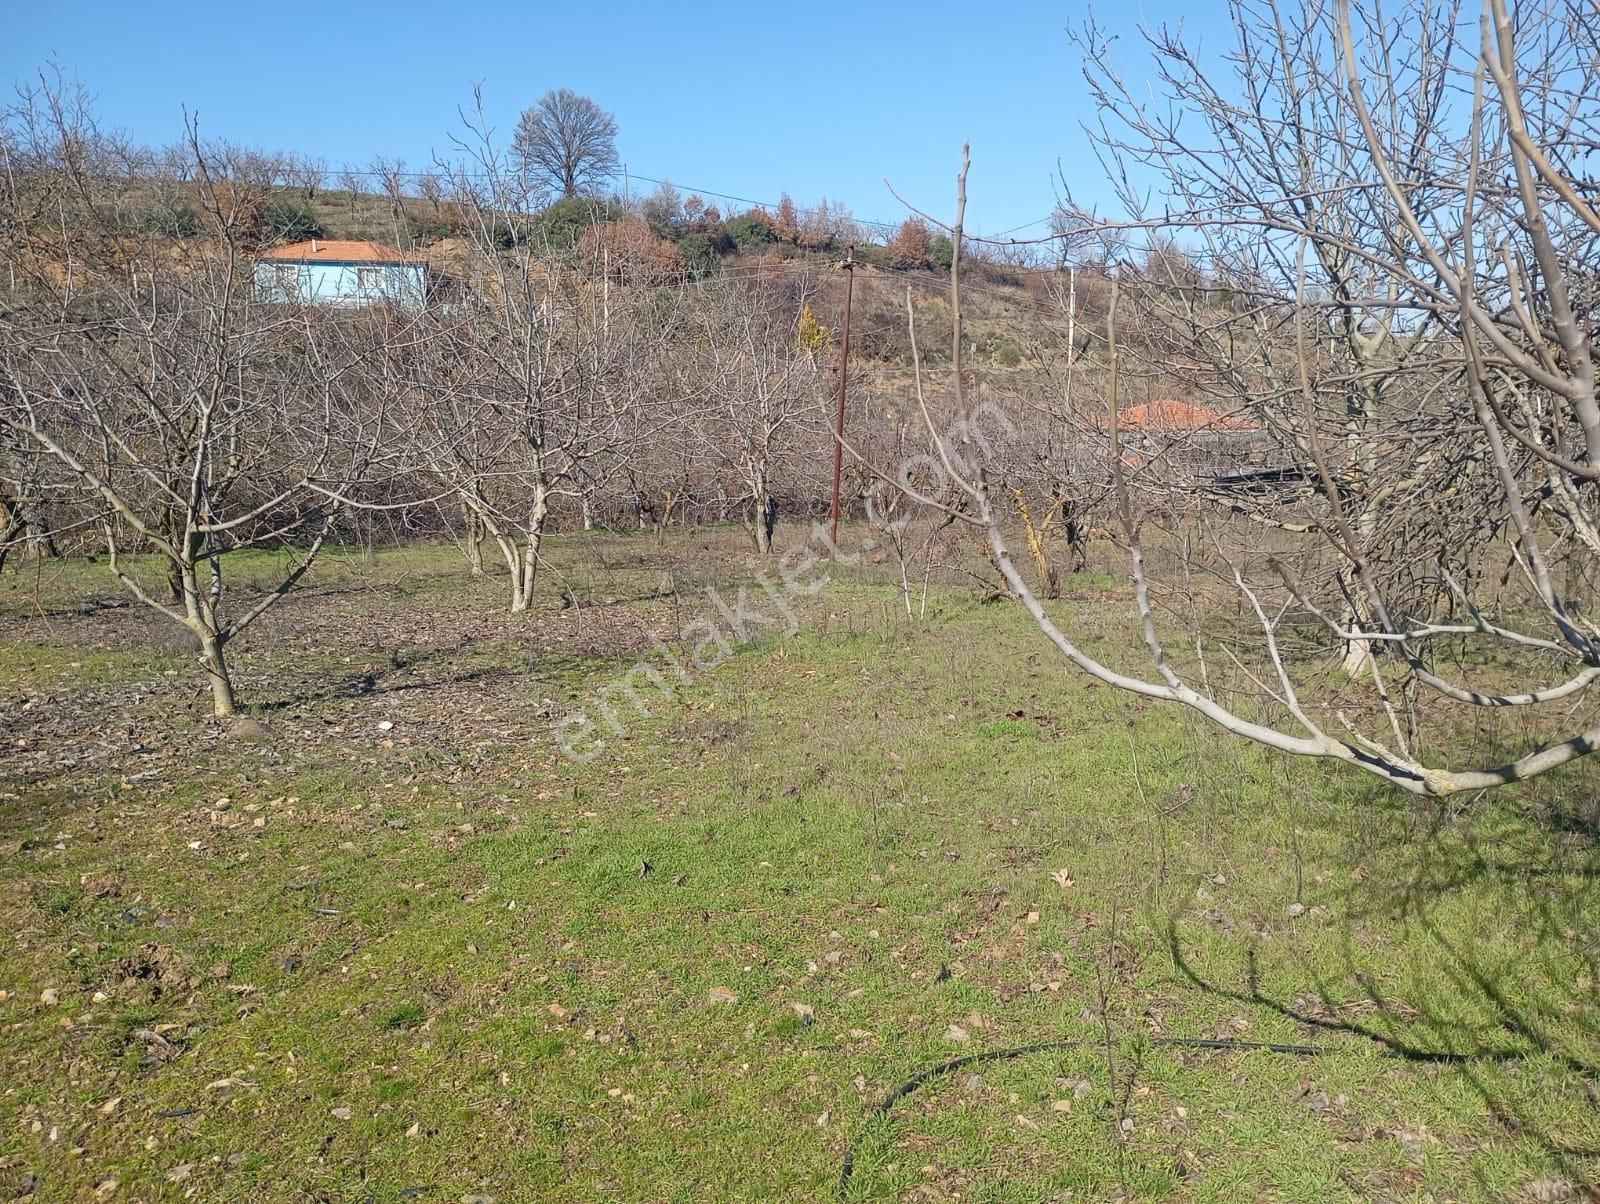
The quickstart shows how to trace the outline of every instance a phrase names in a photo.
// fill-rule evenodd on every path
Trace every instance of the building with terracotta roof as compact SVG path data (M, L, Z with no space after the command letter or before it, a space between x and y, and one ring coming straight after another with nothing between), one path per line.
M1119 431L1172 432L1255 430L1259 424L1245 416L1220 412L1207 407L1175 399L1161 399L1127 407L1120 411L1118 418Z
M1126 467L1143 470L1150 479L1181 488L1190 488L1216 481L1221 474L1261 468L1268 453L1261 423L1248 413L1226 412L1180 399L1155 399L1119 410L1117 424Z
M428 293L428 269L425 260L394 248L364 241L312 239L264 251L255 262L253 280L260 299L276 303L298 303L350 308L386 303L404 308L421 307Z

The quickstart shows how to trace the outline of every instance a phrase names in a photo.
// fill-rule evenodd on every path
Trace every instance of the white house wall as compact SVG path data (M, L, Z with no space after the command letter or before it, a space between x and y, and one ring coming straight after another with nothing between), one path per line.
M327 306L354 307L381 301L409 308L420 306L425 296L425 264L327 263L293 263L282 261L259 261L255 267L254 278L260 298L279 303L308 303ZM375 287L361 288L359 271L375 269L382 273L381 283ZM280 268L297 268L297 284L291 290L280 277Z

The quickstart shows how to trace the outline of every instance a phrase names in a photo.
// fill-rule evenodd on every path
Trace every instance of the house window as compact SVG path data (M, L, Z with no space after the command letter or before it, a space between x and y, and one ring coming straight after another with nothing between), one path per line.
M274 270L275 283L280 290L291 293L299 289L300 271L298 265L277 265Z
M379 267L357 267L357 285L362 291L375 290L381 290L383 286L383 269Z

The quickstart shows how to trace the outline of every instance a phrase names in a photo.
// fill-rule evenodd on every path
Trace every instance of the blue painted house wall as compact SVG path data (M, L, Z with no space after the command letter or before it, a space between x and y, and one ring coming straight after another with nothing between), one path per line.
M296 262L280 260L260 260L254 267L254 281L259 299L277 303L303 303L352 308L383 301L406 308L418 308L423 304L426 293L426 266L419 262L379 263L368 261L336 261Z

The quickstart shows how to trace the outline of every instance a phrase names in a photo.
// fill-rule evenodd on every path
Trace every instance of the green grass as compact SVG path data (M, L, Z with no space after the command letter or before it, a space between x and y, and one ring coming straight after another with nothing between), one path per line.
M0 799L0 1176L39 1175L38 1200L90 1199L112 1177L122 1198L223 1200L827 1200L847 1145L864 1131L851 1193L856 1200L1515 1200L1595 1180L1600 1130L1590 1093L1599 1027L1594 834L1573 822L1598 780L1584 767L1452 812L1380 791L1345 770L1285 760L1221 736L1183 713L1095 689L1060 668L1020 612L943 590L929 622L900 621L895 595L865 572L845 574L812 604L801 635L752 643L579 767L554 752L543 698L580 703L638 655L583 644L604 620L639 612L659 570L649 541L588 537L565 544L559 567L594 609L558 627L553 601L519 628L495 616L496 582L468 582L449 551L332 561L283 633L335 616L290 664L264 639L241 654L244 698L286 697L270 742L197 741L192 771L140 780L104 768L17 779ZM88 656L27 626L5 680L63 692L118 681L174 697L168 655L132 643ZM871 1126L870 1107L913 1072L960 1053L1060 1037L1083 1043L934 1080ZM371 663L386 619L419 624L371 694L287 695ZM1321 1059L1185 1051L1149 1043L1155 1035L1228 1036L1335 1046ZM1133 656L1118 600L1097 601L1087 580L1061 606L1111 654ZM1514 1054L1453 1064L1392 1059L1365 1033L1417 1050ZM73 567L51 585L65 599L100 587ZM735 557L695 579L740 579ZM373 732L379 716L398 720L389 748ZM179 706L174 732L199 727Z

